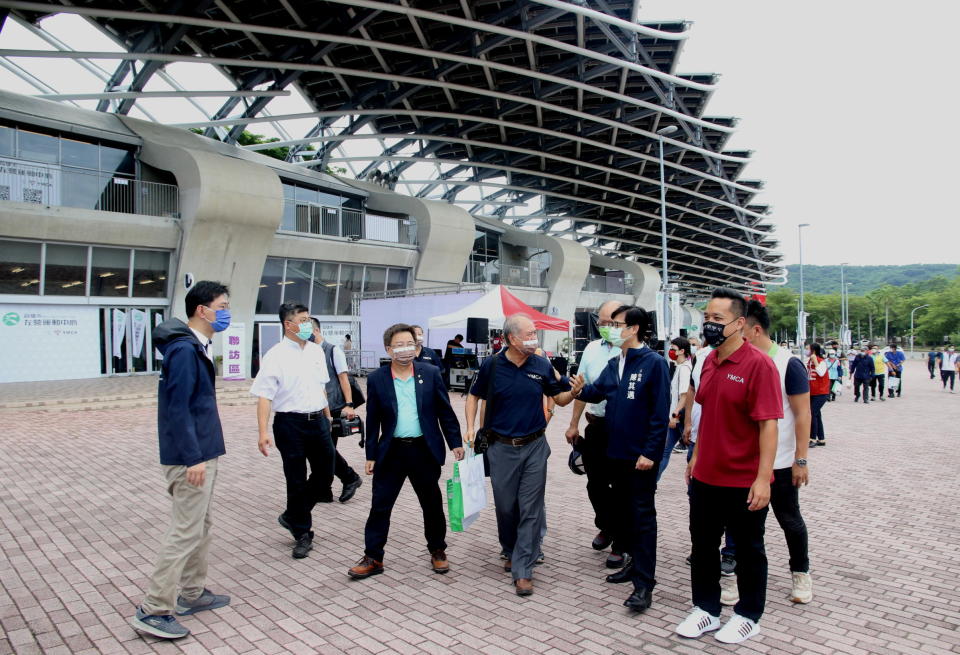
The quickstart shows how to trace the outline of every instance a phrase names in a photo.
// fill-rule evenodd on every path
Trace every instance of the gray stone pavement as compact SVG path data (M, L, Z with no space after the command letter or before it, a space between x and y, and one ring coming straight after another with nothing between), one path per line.
M0 463L0 653L485 653L763 653L960 653L960 523L957 518L960 421L960 395L943 394L918 363L910 362L902 398L865 406L853 403L849 393L824 408L828 446L811 453L811 484L801 495L810 534L815 600L805 607L788 603L789 576L784 538L771 514L768 524L769 588L761 636L736 647L723 647L711 637L685 641L671 632L689 608L688 531L681 456L674 456L658 492L660 535L657 588L652 609L637 617L620 606L628 590L604 583L603 555L589 548L595 530L582 479L565 468L568 409L560 410L548 433L553 451L547 493L549 533L544 544L547 562L536 570L536 595L518 599L501 569L492 507L465 533L448 535L452 572L442 577L429 571L417 499L407 486L396 505L383 576L352 582L344 573L362 553L362 533L370 498L369 480L351 502L315 508L316 546L308 559L292 560L289 536L275 523L285 497L279 456L264 458L256 451L256 426L253 406L231 406L221 409L229 446L217 481L215 530L208 587L234 596L230 607L184 618L193 635L176 643L141 637L127 624L144 588L170 510L158 464L154 407L71 412L0 410L4 425ZM362 452L349 441L340 447L354 467L362 466Z

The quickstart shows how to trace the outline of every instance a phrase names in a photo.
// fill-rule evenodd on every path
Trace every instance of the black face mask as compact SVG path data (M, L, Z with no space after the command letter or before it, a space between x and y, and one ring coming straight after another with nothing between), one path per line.
M702 326L702 332L704 339L709 346L716 348L723 344L728 337L724 333L725 328L733 322L733 321L727 324L715 322L704 322Z

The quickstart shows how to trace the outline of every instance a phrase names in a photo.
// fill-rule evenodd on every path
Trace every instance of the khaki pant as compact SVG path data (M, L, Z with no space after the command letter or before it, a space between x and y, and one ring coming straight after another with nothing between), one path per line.
M186 482L186 466L162 466L173 504L171 522L161 544L154 573L151 577L148 592L141 606L147 615L165 615L174 613L178 587L182 596L188 600L194 600L202 594L207 572L207 556L211 539L212 511L212 495L217 472L217 458L206 462L205 480L201 488Z

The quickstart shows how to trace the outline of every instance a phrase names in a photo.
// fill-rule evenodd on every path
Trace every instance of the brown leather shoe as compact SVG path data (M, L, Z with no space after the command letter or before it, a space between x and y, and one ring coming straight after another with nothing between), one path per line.
M504 566L503 564L504 571L508 573L512 571L512 563L510 559L508 559L504 561Z
M431 552L431 564L434 572L440 574L445 574L450 570L447 558L443 549L439 549Z
M525 579L519 579L514 582L516 590L516 594L519 596L528 596L533 594L533 583L531 579Z
M357 564L348 570L349 577L356 579L363 579L371 576L380 574L384 572L383 563L364 555Z

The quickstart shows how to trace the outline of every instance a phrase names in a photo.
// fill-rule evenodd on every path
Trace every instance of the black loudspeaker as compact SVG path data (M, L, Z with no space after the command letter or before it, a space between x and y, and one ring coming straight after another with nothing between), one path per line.
M579 356L583 351L588 343L593 340L599 338L599 332L596 323L595 315L590 312L582 311L575 312L574 342L574 348L577 355L577 362L579 362Z
M646 341L651 344L659 340L657 332L657 312L653 311L647 311L648 325L644 335L641 335L641 339Z
M487 344L489 337L489 320L485 318L468 318L467 325L467 333L466 340L468 343L481 344Z

